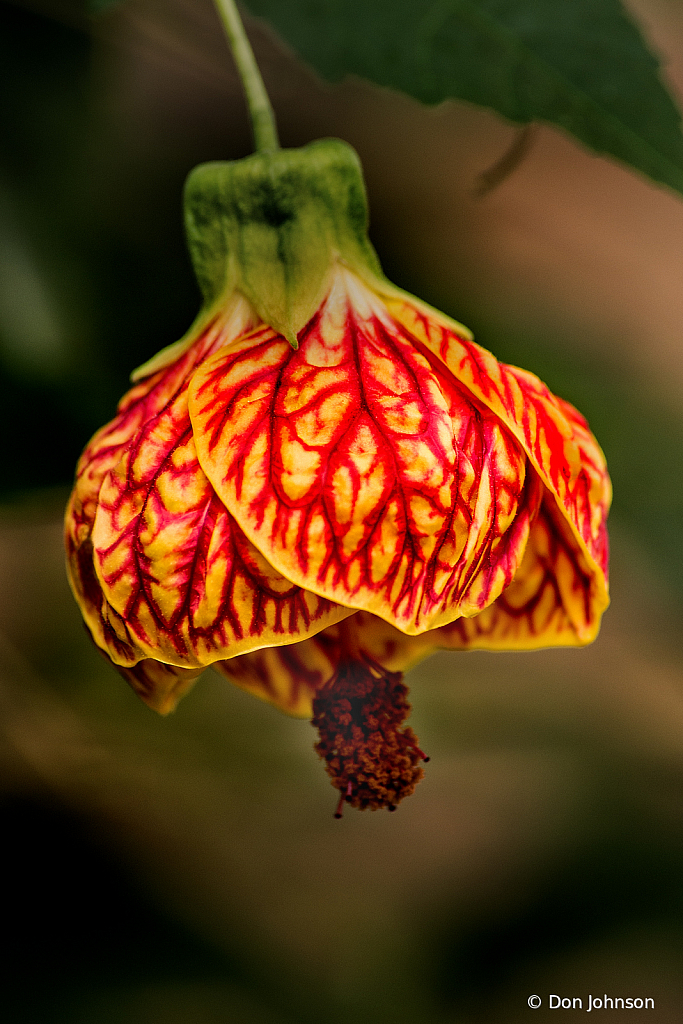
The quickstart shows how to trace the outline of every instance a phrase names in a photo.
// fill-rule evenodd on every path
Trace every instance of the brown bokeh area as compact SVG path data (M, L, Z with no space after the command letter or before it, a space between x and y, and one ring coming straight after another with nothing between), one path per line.
M83 639L82 625L62 573L61 526L42 501L5 514L0 532L0 564L7 586L0 605L3 805L11 821L20 801L33 812L30 852L40 876L21 900L53 942L32 965L45 987L45 1016L10 1019L203 1022L329 1019L334 1020L515 1021L525 1019L527 995L638 994L656 999L657 1021L679 1021L683 995L681 980L680 877L683 861L683 662L669 599L638 551L617 534L614 554L615 599L598 642L588 649L519 654L439 654L410 673L414 726L431 757L424 781L396 814L347 812L341 823L331 817L336 797L312 749L314 734L308 723L286 718L207 672L171 718L161 719L144 707ZM81 918L96 915L95 949L110 928L117 959L136 940L107 905L113 871L104 854L164 917L168 962L146 955L140 978L124 960L112 977L101 964L70 963L71 978L53 977L66 949L79 956ZM62 833L50 831L57 813L59 826L85 831L80 843L95 859L65 864ZM39 898L45 885L69 895L67 915L50 921L50 903ZM34 936L23 917L14 954L30 955ZM185 931L209 953L182 956ZM11 834L4 848L8 861L23 836Z
M520 654L438 654L411 672L412 724L430 758L425 778L396 814L351 812L334 821L335 792L314 752L311 725L287 718L207 672L171 717L160 719L141 704L91 647L65 580L61 545L62 485L12 493L0 507L0 813L10 952L3 966L4 1018L14 1024L291 1024L304 1021L442 1024L554 1020L547 997L629 996L655 999L655 1011L610 1011L610 1019L675 1024L683 1017L683 626L681 445L683 436L683 201L542 126L521 166L486 197L476 198L477 178L502 156L517 131L490 113L452 102L433 111L355 80L334 88L321 84L262 28L250 24L286 146L337 135L357 147L366 170L374 241L390 277L474 328L479 341L507 360L523 362L587 412L614 470L612 608L591 648ZM88 100L80 100L61 200L70 207L71 234L30 218L32 244L73 325L66 357L82 368L69 394L75 403L113 402L124 373L182 334L195 310L196 293L182 248L179 192L188 169L204 159L239 159L251 146L241 97L209 2L128 0L97 19L83 64ZM670 85L683 96L683 14L675 0L639 0L631 6L665 61ZM54 30L90 36L81 10L56 0L7 7ZM72 270L62 292L51 259ZM537 992L544 1007L531 1011L526 999ZM0 329L8 318L0 286Z

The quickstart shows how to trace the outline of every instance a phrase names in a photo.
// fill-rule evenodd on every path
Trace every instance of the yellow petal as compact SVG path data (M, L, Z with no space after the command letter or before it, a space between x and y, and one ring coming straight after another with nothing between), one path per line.
M263 329L202 364L191 382L189 404L199 462L213 487L249 539L287 579L335 603L371 612L407 633L416 634L480 610L495 599L510 582L521 559L540 495L535 474L527 475L527 459L518 441L493 412L466 391L447 369L391 319L379 298L342 268L321 310L300 336L297 352L272 330Z

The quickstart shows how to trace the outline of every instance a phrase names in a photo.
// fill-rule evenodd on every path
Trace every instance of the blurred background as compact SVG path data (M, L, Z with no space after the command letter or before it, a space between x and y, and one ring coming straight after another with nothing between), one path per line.
M0 481L0 804L3 928L8 949L0 961L2 1019L10 1024L290 1024L307 1021L441 1024L554 1020L547 995L653 997L656 1011L610 1011L610 1020L680 1022L683 1010L683 200L542 126L524 163L490 195L476 199L477 178L507 151L516 129L486 111L452 102L433 110L358 81L325 87L255 20L248 25L287 147L334 135L356 146L366 170L374 241L389 277L469 325L497 357L533 370L586 414L606 453L614 481L612 604L597 642L590 649L523 654L440 654L410 673L414 727L431 759L424 782L395 815L347 812L341 823L331 817L336 797L312 748L314 732L207 673L171 718L155 717L105 664L87 639L64 577L60 522L77 457L91 433L112 416L131 369L185 332L199 303L182 235L181 190L186 173L201 160L240 158L250 152L250 132L237 79L209 0L129 0L92 19L75 0L1 0L0 20L0 421L5 442ZM683 99L683 7L678 0L638 0L629 6L662 59L672 94ZM544 1008L531 1011L526 997L538 993Z

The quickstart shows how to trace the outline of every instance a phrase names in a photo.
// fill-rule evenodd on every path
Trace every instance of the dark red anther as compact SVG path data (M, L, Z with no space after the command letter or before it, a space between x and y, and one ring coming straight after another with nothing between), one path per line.
M412 746L415 751L419 756L422 761L426 763L430 761L430 757L427 755L418 747L416 743L413 743Z
M352 794L352 783L349 781L347 785L346 793L340 793L340 795L334 815L335 819L341 819L343 815L343 805L344 801L350 798Z
M320 730L316 750L325 761L327 771L340 794L335 814L340 819L344 801L359 809L393 808L405 797L411 794L424 773L417 763L426 757L417 744L417 738L410 728L402 726L411 708L407 700L408 692L400 674L391 672L362 653L354 657L341 660L334 675L317 693L313 703L313 724Z

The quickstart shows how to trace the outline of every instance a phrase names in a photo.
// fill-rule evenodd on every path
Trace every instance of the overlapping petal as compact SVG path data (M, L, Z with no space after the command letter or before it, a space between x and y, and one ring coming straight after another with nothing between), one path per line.
M608 555L606 521L611 499L611 488L604 457L583 416L567 402L553 395L541 380L527 371L498 362L493 355L456 331L448 319L417 302L387 298L386 305L393 318L419 342L425 345L467 389L470 394L489 408L517 439L566 519L593 572L599 571L606 592L605 577Z
M593 570L566 521L550 498L546 499L532 529L524 558L513 581L498 599L474 618L460 619L434 632L437 646L450 649L527 650L553 646L576 646L591 642L597 634L602 612L607 602L602 575Z
M249 541L222 504L198 465L187 409L186 393L182 393L173 405L149 423L102 483L92 536L94 567L101 585L106 616L112 608L117 620L123 620L136 656L152 657L183 667L203 667L223 657L227 649L236 654L259 647L302 640L350 612L295 585L278 573Z
M344 637L339 624L332 625L308 639L292 646L267 648L216 663L213 667L232 683L296 717L311 718L314 696L333 676L348 653L349 635L353 638L352 647L390 671L405 671L438 647L440 630L429 631L416 636L410 636L398 630L383 619L360 610L344 621Z
M206 666L212 664L232 682L295 715L310 716L313 697L339 669L348 642L389 671L401 671L437 647L509 649L588 643L595 636L607 601L605 520L611 492L602 454L582 417L531 374L499 363L446 318L415 301L374 293L341 267L322 308L301 334L298 352L266 325L259 325L248 303L237 294L194 340L161 354L122 402L116 419L94 437L81 460L67 516L67 543L72 581L93 637L149 704L166 712Z
M82 457L66 520L70 576L95 642L121 667L141 666L129 679L148 702L166 705L187 676L149 669L152 660L187 671L201 668L225 656L265 645L297 642L351 613L285 580L255 549L220 502L198 464L187 407L187 386L192 373L205 357L254 326L252 311L240 299L220 325L212 324L180 357L133 388L121 403L118 417L95 437Z
M130 684L132 688L144 702L154 710L164 715L174 710L181 698L191 689L204 669L190 669L169 665L153 659L145 659L130 667L118 665L108 659Z
M172 346L173 352L162 353L149 366L149 374L127 393L120 402L117 416L94 435L81 456L76 471L76 479L65 516L65 542L69 579L86 621L99 646L106 649L100 612L102 601L100 586L94 571L91 535L97 511L100 489L107 474L116 466L127 446L132 443L140 430L183 392L194 369L204 358L250 329L258 322L252 309L243 297L235 294L226 304L204 327L198 336ZM125 638L125 625L119 622L116 629L109 633L109 643L130 665L130 647Z
M542 496L537 474L528 474L525 451L497 414L468 392L438 360L391 320L381 300L341 267L320 312L300 335L297 352L268 327L204 362L194 375L190 389L190 409L200 462L218 495L252 541L286 578L335 602L375 613L408 633L419 633L465 615L474 615L497 598L514 577Z

